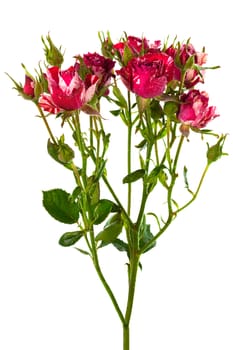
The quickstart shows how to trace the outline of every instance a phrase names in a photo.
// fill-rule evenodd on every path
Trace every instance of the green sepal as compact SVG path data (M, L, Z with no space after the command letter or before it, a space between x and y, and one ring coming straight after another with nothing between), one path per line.
M161 106L160 102L154 99L152 99L152 101L150 103L151 115L152 119L156 120L160 119L164 116L164 112Z
M179 107L178 103L171 101L167 101L166 103L165 101L164 108L164 112L169 118L173 118L176 114L179 108Z
M77 242L83 235L83 231L75 231L73 232L67 232L62 235L59 240L59 244L64 247L68 247L71 246Z
M124 65L126 66L130 60L134 57L134 55L132 51L126 43L124 50L122 60Z
M79 207L77 202L73 200L72 196L68 193L65 191L61 189L54 189L47 191L43 191L43 205L44 207L51 216L55 219L63 223L67 224L71 224L76 223L79 217Z
M131 174L126 175L123 179L123 184L130 183L134 182L142 178L145 174L145 170L143 169L139 169L135 171L130 173Z
M194 65L195 62L194 55L193 55L189 57L186 62L183 69L185 70L183 71L187 71L188 69L192 69Z

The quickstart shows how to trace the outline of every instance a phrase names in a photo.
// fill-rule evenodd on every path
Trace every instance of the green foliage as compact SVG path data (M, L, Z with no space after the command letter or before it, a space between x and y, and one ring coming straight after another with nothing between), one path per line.
M68 193L65 191L61 189L54 189L47 191L43 191L43 205L44 207L51 216L55 219L63 223L68 224L72 224L76 223L79 217L79 207L77 202L73 200L72 196Z
M165 179L166 181L166 175L163 170L165 167L164 165L161 165L157 166L151 171L146 180L148 187L148 191L150 192L153 190L157 183L157 182L159 178L161 182L164 186L166 184Z
M96 236L96 241L102 241L105 243L110 243L114 241L119 235L122 231L123 226L123 222L120 213L116 213L109 219L105 225L103 230Z
M62 235L59 240L59 244L63 246L63 247L67 247L71 246L77 242L83 235L83 231L76 231L72 232L67 232Z
M119 106L123 108L127 108L127 102L122 93L120 89L115 85L112 90L114 95L117 99L118 103Z
M143 250L143 254L144 253L150 250L156 246L156 242L155 241L150 244L148 243L150 243L154 236L153 235L150 230L150 225L148 224L146 224L145 216L144 215L143 220L140 228L139 237L139 249ZM144 247L148 245L149 244L149 245L144 251Z
M100 190L99 183L95 176L93 175L87 178L87 184L86 191L88 194L90 201L90 205L93 206L99 202L100 196Z
M101 199L96 205L94 208L93 214L94 218L94 224L97 225L103 222L114 209L116 210L117 206L111 201L107 199Z
M139 169L127 175L123 178L123 182L124 184L129 183L135 182L136 181L142 178L143 178L144 174L145 174L145 170L143 169Z
M48 139L47 146L47 150L49 155L56 161L61 164L70 169L72 169L69 163L71 162L74 157L74 152L70 147L68 144L62 143L56 143L58 144L53 143L50 139Z

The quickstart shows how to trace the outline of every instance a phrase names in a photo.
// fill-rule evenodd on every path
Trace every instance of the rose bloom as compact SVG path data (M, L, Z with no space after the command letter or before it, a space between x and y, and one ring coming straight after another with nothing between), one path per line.
M34 89L35 85L33 79L26 75L25 76L25 83L23 87L23 93L28 96L34 98L35 94L34 93Z
M113 70L115 63L116 62L111 59L103 57L105 56L100 55L97 53L87 53L89 54L85 54L84 53L83 60L85 64L91 71L89 75L88 80L92 76L98 77L98 82L97 86L98 90L100 90L105 87L108 87L111 83L111 78L114 77ZM105 93L109 91L105 89ZM85 77L85 81L86 79L88 77Z
M141 38L143 39L133 36L128 36L126 41L123 41L113 45L113 48L120 53L121 57L123 57L125 48L129 48L131 51L133 56L136 57L144 54L150 52L156 52L158 51L161 44L160 40L154 42L153 44L150 44L148 40L145 38Z
M123 82L129 90L140 96L144 98L153 98L162 94L165 89L167 83L172 79L173 73L173 59L166 54L158 52L159 53L148 53L143 56L131 59L126 66L115 72L121 77Z
M191 90L186 94L181 95L181 101L182 103L178 114L178 118L183 124L191 126L197 128L201 128L205 127L208 122L212 120L216 117L219 116L216 112L216 107L208 106L209 98L207 92L201 92L198 90Z
M207 59L207 54L204 52L197 52L193 46L193 45L189 43L190 44L185 44L181 45L179 52L179 59L182 66L184 66L189 58L194 55L194 63L200 66L201 66L206 63ZM201 76L196 69L189 69L186 71L184 83L187 88L190 88L194 86L199 82L203 83L204 82L203 75L203 71ZM175 59L176 55L177 55L178 51L174 46L170 46L165 52L174 59ZM180 81L181 79L181 71L179 67L175 66L174 67L174 79Z
M58 66L53 66L55 67L48 68L46 75L48 83L49 94L45 93L42 94L39 99L39 105L46 111L53 113L57 113L63 110L69 111L79 109L85 104L92 99L95 93L96 82L87 88L86 88L85 84L79 76L77 72L75 67L73 66L66 70L60 70Z

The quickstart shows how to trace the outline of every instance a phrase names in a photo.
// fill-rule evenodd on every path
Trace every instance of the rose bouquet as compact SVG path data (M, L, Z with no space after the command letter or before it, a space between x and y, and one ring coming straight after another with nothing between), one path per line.
M123 350L130 350L130 325L138 270L141 266L142 255L154 248L159 237L167 230L179 213L187 207L196 199L210 165L224 155L223 146L227 135L219 135L206 128L207 124L218 116L215 107L209 105L209 98L207 93L198 87L204 84L205 70L219 67L206 67L207 53L203 50L197 52L189 40L182 43L175 39L172 43L157 41L151 42L144 37L140 38L124 34L118 43L113 43L109 33L99 33L102 53L75 54L73 65L68 68L62 68L64 57L62 49L55 46L50 36L42 38L46 60L35 70L35 74L29 73L24 65L25 75L25 84L18 83L11 77L15 88L21 96L35 104L39 116L47 129L49 135L47 150L50 156L72 175L74 185L71 193L59 188L43 191L43 206L53 218L70 226L59 240L59 244L65 247L74 246L77 252L87 255L92 261L97 274L112 302L123 328ZM127 284L126 309L122 308L104 274L99 258L102 250L111 246L125 255ZM188 159L184 159L183 151L190 140L194 139L194 146L198 152L197 143L202 143L209 138L215 142L205 142L203 169L197 182L191 186L189 182ZM111 142L124 143L124 139L117 129L108 132L108 122L117 117L126 132L126 138L123 154L111 155L110 148ZM124 167L124 177L110 178L108 166L112 158L121 160L117 167ZM52 122L60 126L59 136L55 135L51 127ZM122 184L125 190L124 203L119 194L119 188ZM106 105L111 107L106 112Z

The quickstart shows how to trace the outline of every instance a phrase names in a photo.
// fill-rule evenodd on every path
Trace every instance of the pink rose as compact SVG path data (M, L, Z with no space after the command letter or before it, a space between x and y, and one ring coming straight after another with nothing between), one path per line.
M207 59L207 54L204 52L197 52L193 46L193 45L189 43L190 44L184 44L180 46L179 52L174 46L170 46L165 52L175 60L176 55L179 54L178 58L180 62L180 64L184 67L189 58L192 56L194 57L194 63L200 66L201 66L206 63ZM203 83L204 82L203 75L203 71L201 76L196 69L191 68L186 70L184 84L186 88L190 88L194 86L199 82ZM180 81L181 79L181 71L180 67L174 66L174 79Z
M45 111L54 114L56 114L62 111L62 109L57 106L53 101L53 100L50 94L46 93L43 93L40 97L38 103L39 101L39 106Z
M86 66L90 69L92 74L99 78L98 87L100 89L103 87L105 87L109 86L111 82L111 78L114 76L113 71L113 70L115 63L113 60L100 55L97 53L87 53L89 54L84 54L83 59L84 62Z
M34 95L34 90L35 84L33 80L29 76L25 75L25 83L23 87L23 93L28 96L34 98L35 94Z
M143 39L133 36L128 36L126 41L123 41L113 45L113 48L120 53L121 57L123 57L125 48L129 48L132 52L132 56L135 57L142 55L149 52L156 52L158 51L161 44L161 42L160 41L156 41L152 44L150 44L148 40L145 38L141 38Z
M159 53L148 53L143 56L131 59L126 66L115 72L120 75L123 82L129 90L144 98L152 98L161 95L165 89L167 83L172 79L173 69L173 59L166 54L158 52Z
M48 88L49 94L42 94L39 100L39 105L47 111L51 113L57 113L60 111L64 110L68 111L72 110L79 109L85 104L92 99L95 93L96 82L92 85L86 88L84 81L80 78L74 66L71 66L69 69L62 71L58 67L54 66L55 67L48 68L46 75L48 83Z
M186 94L181 95L181 101L182 103L178 114L178 118L183 124L191 126L197 128L201 128L205 127L207 123L216 117L219 116L216 112L216 107L208 106L209 98L207 92L201 92L198 90L191 90Z

